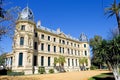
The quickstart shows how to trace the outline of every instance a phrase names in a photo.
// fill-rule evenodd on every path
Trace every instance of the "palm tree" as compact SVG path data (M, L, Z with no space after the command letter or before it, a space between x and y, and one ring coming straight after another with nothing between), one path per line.
M59 56L58 61L58 63L62 66L64 66L64 64L66 61L65 62L65 57L63 56Z
M60 71L61 72L65 71L64 70L64 64L66 61L64 56L59 56L58 60Z
M88 59L85 57L81 58L79 58L79 64L82 64L82 67L84 71L85 69L85 65L84 64L88 64Z
M120 8L120 3L118 3L117 5L116 0L114 0L113 5L112 3L111 7L105 9L106 11L105 15L106 14L109 14L108 18L109 17L110 17L114 15L116 16L117 23L118 25L119 33L120 35L120 14L119 16Z
M56 65L58 62L58 60L56 56L54 59L54 67L56 67Z

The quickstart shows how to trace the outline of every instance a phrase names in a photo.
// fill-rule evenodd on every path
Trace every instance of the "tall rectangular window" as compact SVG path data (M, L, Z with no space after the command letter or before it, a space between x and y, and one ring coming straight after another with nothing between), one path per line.
M42 34L41 37L41 39L44 39L44 34Z
M50 41L50 36L48 36L48 40Z
M50 57L48 57L48 66L50 66Z
M34 49L37 50L38 48L37 42L34 42Z
M62 51L62 48L60 46L59 50L61 54Z
M18 59L19 63L18 61L18 66L22 66L23 64L23 53L19 53L19 61Z
M20 37L20 45L24 45L24 37Z
M50 45L48 45L48 52L50 52Z
M84 48L86 48L86 44L84 44Z
M85 53L85 56L87 56L87 51L83 52Z
M56 52L56 46L54 46L54 52Z
M70 54L70 51L68 47L68 54Z
M76 44L74 44L74 47L76 47Z
M78 55L80 55L80 51L78 51Z
M72 59L72 66L74 66L74 59Z
M37 56L34 56L34 66L37 66Z
M69 42L67 42L67 45L69 45Z
M76 49L75 51L75 56L76 54Z
M76 67L77 65L77 58L76 60Z
M38 35L36 31L34 35L35 35L36 38Z
M43 52L44 48L44 43L41 43L41 49Z
M53 41L56 42L56 38L54 38Z
M25 30L25 25L21 25L21 30Z
M59 39L59 43L61 43L61 39Z
M68 66L70 66L70 59L68 57Z
M73 46L73 43L71 43L71 46Z
M73 49L71 49L71 54L73 54Z
M44 56L41 56L41 66L44 66Z
M12 64L13 58L11 56L11 66Z
M64 47L63 49L63 54L64 52Z

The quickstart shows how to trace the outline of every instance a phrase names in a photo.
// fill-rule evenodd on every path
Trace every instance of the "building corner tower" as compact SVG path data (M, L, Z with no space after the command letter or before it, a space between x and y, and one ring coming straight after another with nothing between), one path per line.
M33 60L34 56L33 57L34 53L34 33L36 25L35 26L34 17L32 11L27 7L25 8L24 8L20 14L19 13L18 19L16 23L16 28L14 36L13 52L13 59L12 70L14 71L25 72L25 74L32 74L33 72L33 64L34 66L33 62L34 58Z

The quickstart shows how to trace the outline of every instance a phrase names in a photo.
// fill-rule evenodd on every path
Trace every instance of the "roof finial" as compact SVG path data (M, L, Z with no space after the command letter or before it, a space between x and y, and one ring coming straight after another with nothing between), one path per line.
M29 5L29 1L27 0L27 9Z
M29 13L29 11L28 8L29 10L28 3L29 3L28 0L27 1L27 13ZM27 19L28 21L28 16Z

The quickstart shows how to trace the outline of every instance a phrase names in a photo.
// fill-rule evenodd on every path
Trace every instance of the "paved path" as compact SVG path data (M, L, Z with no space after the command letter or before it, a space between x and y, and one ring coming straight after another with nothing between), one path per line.
M13 77L12 75L12 77L4 76L0 77L0 80L88 80L88 78L89 78L96 75L103 73L106 73L110 71L81 71L79 72L70 72L62 73L50 74L36 75L31 75L21 76L17 76Z

